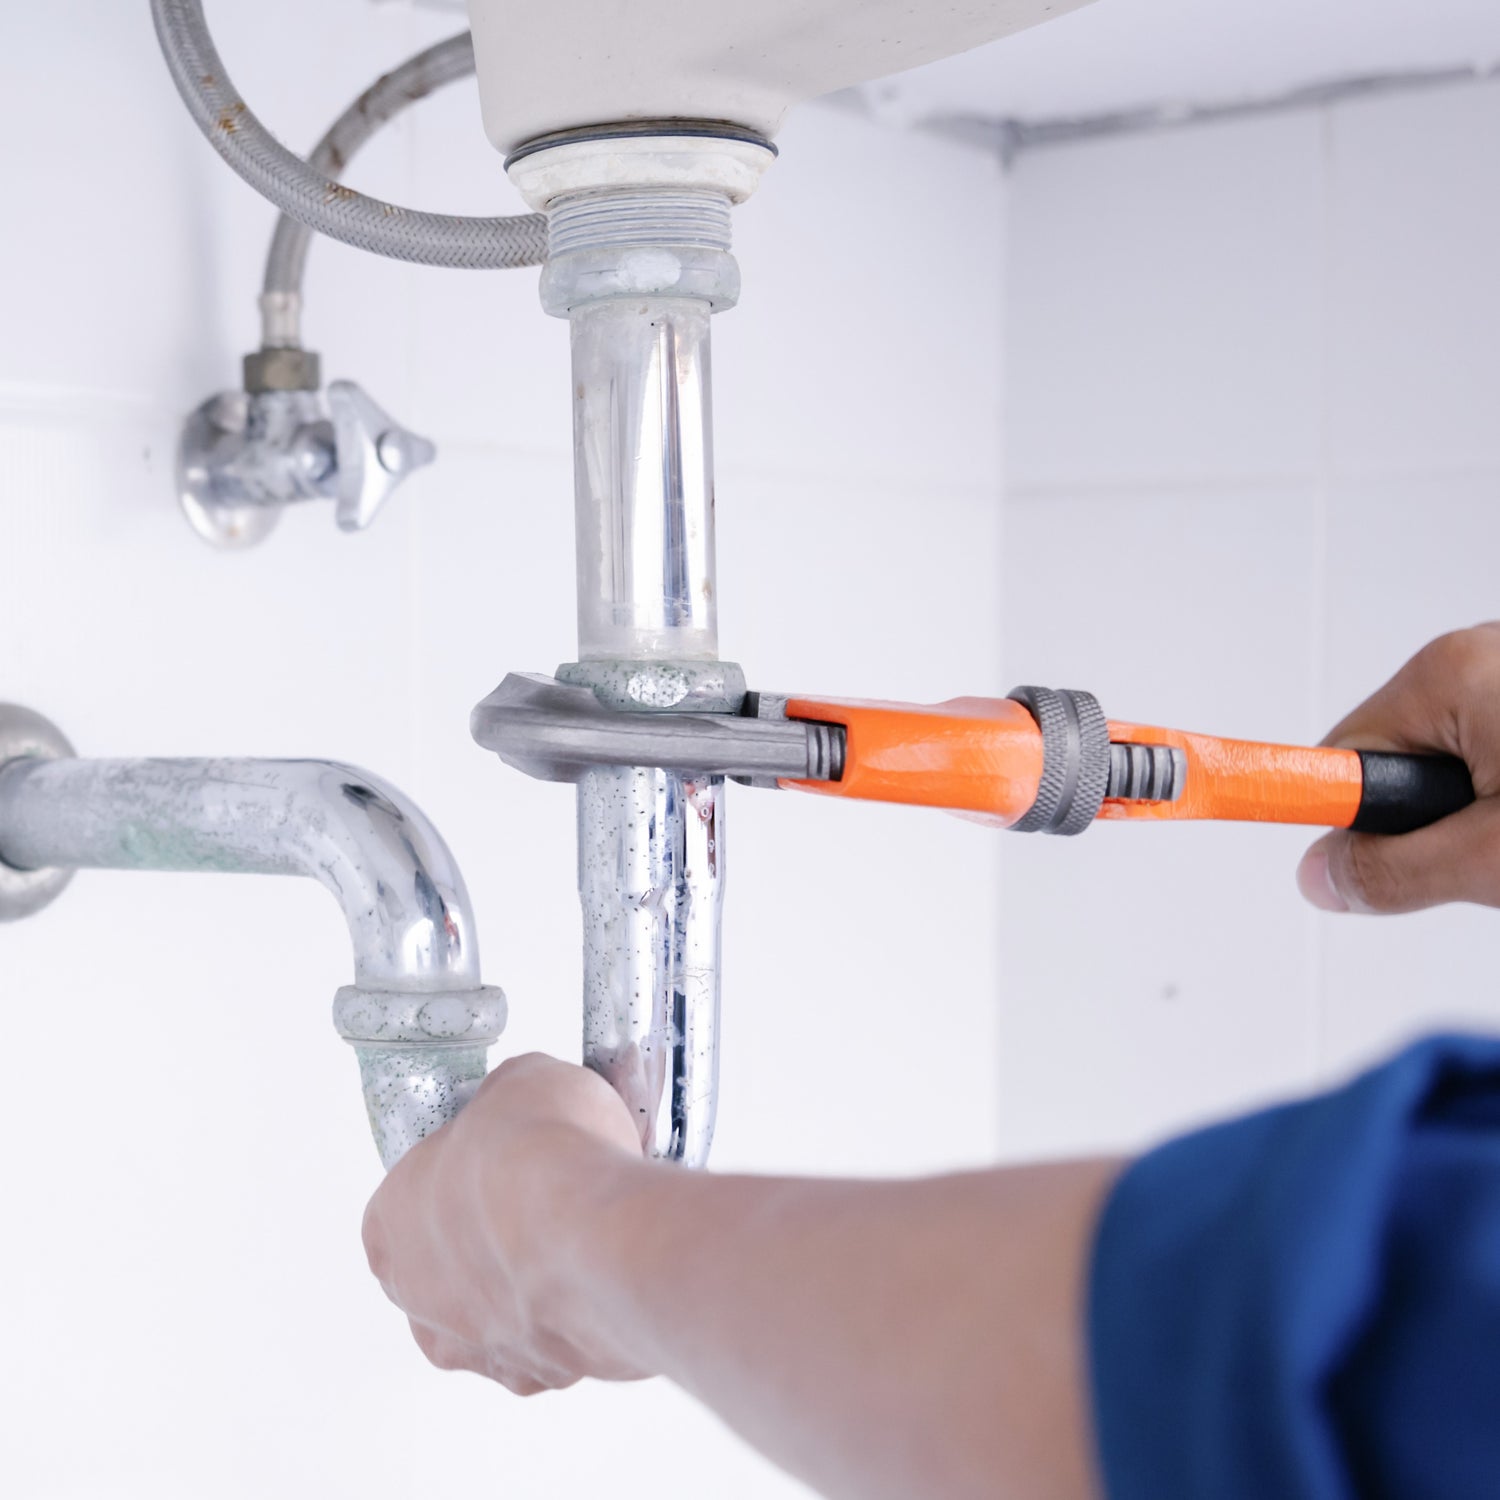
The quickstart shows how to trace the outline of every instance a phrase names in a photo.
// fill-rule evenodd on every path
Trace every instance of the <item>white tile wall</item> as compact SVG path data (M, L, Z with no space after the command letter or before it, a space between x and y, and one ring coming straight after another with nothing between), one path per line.
M307 507L254 554L216 555L192 536L171 499L172 446L184 411L237 376L273 214L222 168L186 121L156 53L144 7L60 0L0 20L3 329L0 349L0 696L43 708L89 753L313 753L361 761L416 796L452 842L477 903L488 973L511 993L509 1048L577 1053L577 934L571 794L510 774L468 741L468 708L510 668L550 668L573 651L566 331L537 311L534 274L426 273L319 242L309 261L307 333L326 361L439 442L440 463L408 484L366 536L340 536L326 507ZM0 1489L24 1496L408 1495L433 1485L523 1496L655 1496L664 1474L710 1473L715 1500L802 1494L666 1386L598 1387L532 1403L427 1368L364 1268L356 1229L376 1172L350 1058L326 1019L349 954L333 904L308 882L85 874L45 915L0 932L0 981L8 1022L0 1130L10 1144L0 1280L16 1289L0 1344ZM745 305L719 325L721 586L726 646L767 686L936 696L998 684L996 534L1000 173L983 154L811 110L789 131L764 199L744 214ZM981 830L948 820L733 789L721 1164L820 1171L924 1170L985 1158L994 1139L995 841ZM237 83L287 140L305 145L383 67L459 23L402 5L268 0L213 14ZM518 207L457 86L372 143L351 180L394 198L478 213ZM941 263L966 284L962 307L910 303L916 274Z
M1345 106L1330 116L1330 261L1337 271L1329 280L1330 370L1328 405L1332 463L1343 473L1428 472L1500 466L1500 429L1495 398L1500 386L1500 192L1500 89L1490 83Z
M1015 168L1009 211L1004 647L1007 677L1091 687L1113 714L1256 738L1314 739L1435 633L1500 615L1500 422L1500 292L1500 85L1431 90L1178 132L1032 151ZM1005 846L1001 1133L1015 1153L1126 1144L1359 1065L1418 1031L1453 1024L1500 1026L1492 956L1500 917L1470 909L1383 921L1318 916L1299 908L1290 880L1304 838L1293 829L1104 827L1071 845Z
M911 491L913 487L949 484L992 486L998 481L997 325L1002 287L995 271L1000 229L997 162L984 152L971 151L940 173L930 171L927 141L895 130L880 130L878 152L868 156L869 123L838 111L794 114L780 142L783 157L736 219L736 253L746 273L741 305L722 321L716 342L717 449L726 468L764 471L782 455L807 475ZM771 293L757 270L775 257L790 267ZM773 381L752 373L769 368L780 372Z
M1306 478L1319 462L1322 329L1320 239L1323 221L1322 126L1316 114L1289 114L1267 119L1053 148L1022 155L1013 173L1014 212L1009 245L1007 448L1008 478L1016 485L1180 484L1227 476L1255 482Z

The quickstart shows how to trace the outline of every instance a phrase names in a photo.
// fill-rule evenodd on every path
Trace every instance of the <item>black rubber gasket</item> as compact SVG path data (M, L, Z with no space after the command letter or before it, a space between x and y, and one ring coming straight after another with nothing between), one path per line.
M540 151L567 144L659 136L670 136L725 140L758 146L770 152L773 157L779 154L776 146L757 132L730 122L708 121L699 119L675 120L666 119L594 125L553 132L523 143L505 158L504 166L507 170L515 163Z

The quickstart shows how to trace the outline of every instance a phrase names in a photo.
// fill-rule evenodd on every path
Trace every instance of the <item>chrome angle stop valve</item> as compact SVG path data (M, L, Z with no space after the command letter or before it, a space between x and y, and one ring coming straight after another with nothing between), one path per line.
M335 380L321 393L317 354L298 348L264 348L245 357L243 390L221 392L201 404L187 419L179 443L177 477L180 503L198 534L219 547L246 547L261 541L273 529L286 505L313 499L333 500L337 527L347 532L365 529L405 476L435 460L435 445L400 425L353 381Z

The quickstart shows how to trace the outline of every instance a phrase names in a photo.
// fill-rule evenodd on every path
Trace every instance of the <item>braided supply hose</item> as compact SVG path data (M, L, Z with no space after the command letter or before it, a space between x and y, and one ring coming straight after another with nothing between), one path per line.
M288 216L311 231L376 254L411 263L466 269L505 269L541 264L546 251L546 220L538 214L483 218L439 214L402 208L342 186L329 171L290 152L263 126L235 89L208 32L201 0L151 0L153 22L173 80L205 138L243 180ZM359 144L404 103L383 92L384 115L373 119L362 135L355 127L340 135L346 119L361 108L359 100L323 140L332 153L347 152L341 140ZM403 65L407 69L460 41L456 37ZM299 254L295 246L286 247L288 268L305 256L305 241ZM442 59L444 69L458 66L458 50ZM370 91L381 90L394 74Z
M473 75L476 66L470 33L463 32L425 49L375 81L334 122L306 160L308 167L333 179L341 178L349 161L370 138L406 108L445 85ZM264 346L301 347L301 292L313 229L284 212L277 221L267 258L262 289L263 342Z

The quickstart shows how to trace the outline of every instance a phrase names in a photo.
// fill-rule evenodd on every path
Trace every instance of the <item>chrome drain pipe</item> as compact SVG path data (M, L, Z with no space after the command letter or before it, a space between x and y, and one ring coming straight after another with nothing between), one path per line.
M336 993L334 1021L358 1057L370 1123L383 1164L389 1168L412 1144L456 1114L484 1077L487 1051L505 1024L505 998L498 988L481 985L473 911L458 865L436 829L400 791L359 769L328 761L239 759L101 760L75 758L64 737L38 715L0 704L0 919L27 916L60 892L68 872L80 868L295 875L317 879L342 908L354 952L354 982Z
M609 708L648 712L734 713L745 695L742 673L718 659L709 319L738 300L739 272L730 251L730 206L748 195L775 153L764 140L734 127L641 123L565 133L523 146L508 161L509 175L532 206L548 214L549 246L541 280L542 306L571 325L579 660L558 671L563 682L590 688ZM583 1057L625 1098L651 1156L701 1166L710 1150L716 1101L721 909L725 866L723 776L638 766L589 768L578 782L579 887L583 914Z

